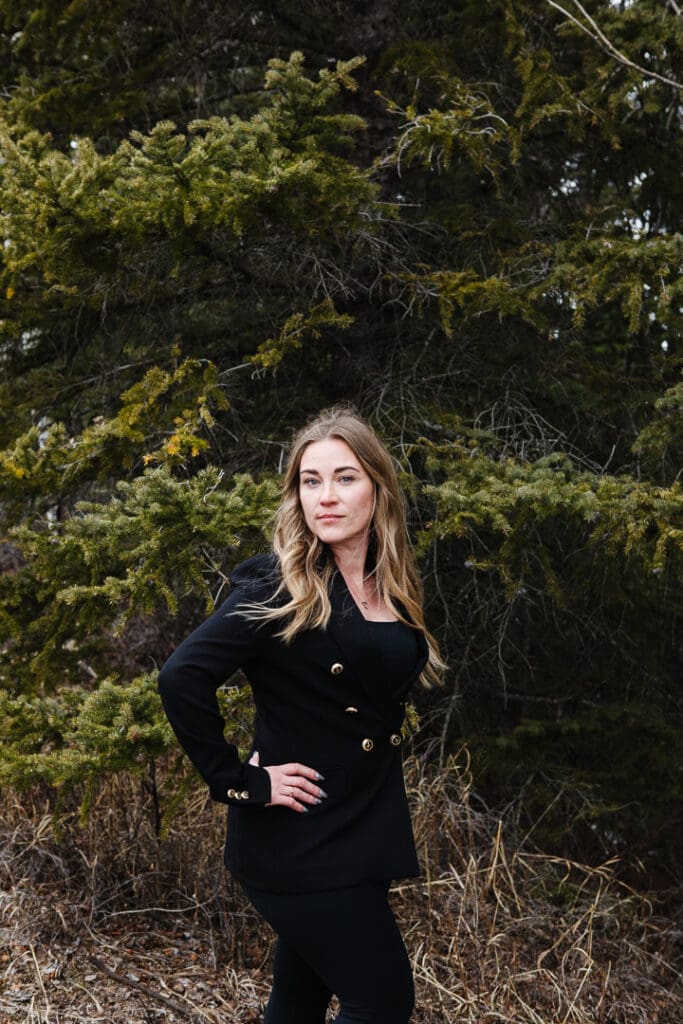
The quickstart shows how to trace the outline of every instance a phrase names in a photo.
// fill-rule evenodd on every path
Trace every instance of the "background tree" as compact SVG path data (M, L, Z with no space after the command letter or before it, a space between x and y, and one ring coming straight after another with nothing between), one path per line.
M441 758L467 739L480 793L503 804L518 798L520 819L560 850L593 857L628 849L671 871L680 861L681 733L681 509L682 145L681 90L674 84L683 46L683 19L675 6L649 1L560 5L509 0L458 3L230 4L226 3L2 4L3 98L0 488L5 573L0 580L2 714L5 722L0 778L88 787L106 770L152 771L171 741L154 693L154 667L224 591L228 566L264 544L286 437L307 415L336 400L350 399L378 425L403 467L433 621L452 669L445 688L418 697L425 749ZM226 697L225 711L234 727L242 706ZM597 41L593 23L625 61Z

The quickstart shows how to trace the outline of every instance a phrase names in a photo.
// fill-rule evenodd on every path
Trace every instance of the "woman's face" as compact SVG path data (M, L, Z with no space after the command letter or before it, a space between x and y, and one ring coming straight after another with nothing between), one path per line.
M353 548L367 540L370 522L373 514L375 489L373 481L363 468L347 443L336 437L308 444L302 455L299 474L299 497L307 526L316 537L333 548Z

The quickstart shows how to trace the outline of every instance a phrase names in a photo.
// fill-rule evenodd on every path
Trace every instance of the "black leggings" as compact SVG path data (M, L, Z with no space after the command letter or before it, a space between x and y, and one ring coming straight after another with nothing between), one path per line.
M252 904L278 935L273 968L273 986L264 1017L264 1024L324 1024L328 1005L333 992L342 1004L335 1024L407 1024L414 1005L413 979L407 953L387 898L388 884L379 881L341 889L306 893L275 893L243 887Z

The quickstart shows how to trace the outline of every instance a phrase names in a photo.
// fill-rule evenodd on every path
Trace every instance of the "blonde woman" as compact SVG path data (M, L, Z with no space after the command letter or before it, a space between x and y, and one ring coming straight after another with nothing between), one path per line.
M401 734L406 695L419 676L436 678L442 666L435 643L425 628L419 585L408 544L404 502L391 456L367 423L345 406L322 412L293 438L274 530L273 552L248 559L233 572L228 600L180 645L160 672L159 685L166 712L183 747L207 783L214 799L231 805L224 863L277 934L273 984L264 1024L324 1024L331 994L337 994L341 1007L337 1024L406 1024L415 998L407 953L386 897L391 879L419 874L402 773ZM250 682L256 707L253 746L247 761L241 764L236 748L225 740L215 692L239 667Z

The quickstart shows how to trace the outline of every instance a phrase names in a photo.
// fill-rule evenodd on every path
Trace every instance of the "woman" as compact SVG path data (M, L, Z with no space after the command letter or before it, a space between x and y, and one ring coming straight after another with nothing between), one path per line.
M181 744L211 789L212 798L230 805L225 861L255 907L277 932L273 985L264 1024L322 1024L333 992L342 1004L337 1024L406 1024L414 1003L411 971L405 948L386 898L390 879L419 874L402 773L401 734L406 693L421 674L434 679L442 666L435 643L425 629L420 590L408 545L404 503L391 457L372 430L354 411L338 406L321 414L294 437L275 524L272 554L253 557L234 570L228 600L176 650L160 672L159 685L166 712ZM215 690L239 667L252 686L256 710L253 746L247 761L241 764L235 747L225 741Z

